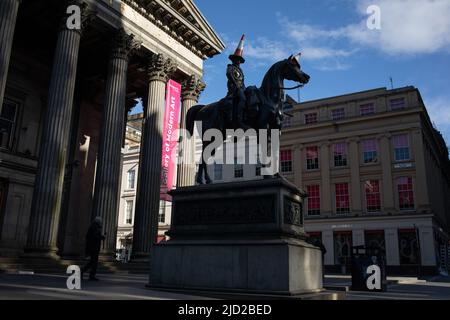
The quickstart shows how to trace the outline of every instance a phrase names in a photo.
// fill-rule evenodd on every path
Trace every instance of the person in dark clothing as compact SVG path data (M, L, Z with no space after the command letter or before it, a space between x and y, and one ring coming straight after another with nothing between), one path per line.
M86 236L86 256L90 256L90 259L86 266L81 271L82 278L84 273L90 269L89 280L96 281L100 280L96 276L97 269L98 263L98 259L101 246L101 241L105 239L105 235L102 235L102 228L103 222L101 217L96 217L90 226Z
M243 35L234 54L230 55L229 58L233 64L228 64L226 74L228 82L227 83L228 92L226 97L232 101L233 105L232 111L229 116L229 120L238 128L241 128L245 130L249 129L250 127L244 123L244 114L246 103L244 73L240 66L242 64L246 62L243 56L244 44L245 35Z

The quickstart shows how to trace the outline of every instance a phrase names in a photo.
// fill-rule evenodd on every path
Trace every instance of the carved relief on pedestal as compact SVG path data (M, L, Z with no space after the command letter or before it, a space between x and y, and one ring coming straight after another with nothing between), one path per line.
M175 226L192 225L207 225L222 224L241 223L245 224L258 223L266 223L275 222L275 198L272 196L256 197L248 197L231 199L227 198L222 198L205 200L201 202L193 201L178 202L175 209L173 223Z
M303 211L302 204L298 202L294 201L287 197L285 197L284 200L284 223L286 224L298 226L303 227Z

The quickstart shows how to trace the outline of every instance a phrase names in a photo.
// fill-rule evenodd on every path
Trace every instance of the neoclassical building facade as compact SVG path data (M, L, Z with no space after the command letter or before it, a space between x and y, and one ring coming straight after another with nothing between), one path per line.
M106 237L102 247L103 257L113 257L116 248L121 168L121 155L125 134L126 115L139 98L143 100L144 114L139 174L136 178L136 211L133 234L133 251L136 258L148 256L152 243L156 242L160 192L162 132L166 84L169 78L182 84L182 123L188 109L196 103L204 85L202 78L204 61L220 53L225 48L222 42L191 0L74 0L70 1L50 0L1 0L0 5L0 163L0 256L55 257L80 257L84 251L84 235L93 216L103 217ZM193 184L195 167L184 165L178 169L179 185ZM67 8L73 5L80 9L80 28L73 28L66 22L74 16ZM193 156L185 152L182 157Z

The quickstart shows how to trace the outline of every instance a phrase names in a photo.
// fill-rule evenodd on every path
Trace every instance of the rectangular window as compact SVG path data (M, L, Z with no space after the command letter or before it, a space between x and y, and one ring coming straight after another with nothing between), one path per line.
M338 143L333 145L334 159L334 166L337 167L347 166L347 144L345 143Z
M342 214L349 213L350 211L350 199L349 194L348 183L340 183L335 185L336 203L336 214Z
M292 126L292 118L290 116L286 116L285 114L282 124L283 129L284 128L288 128Z
M395 111L396 110L400 110L405 109L406 105L405 98L397 98L399 99L394 99L390 100L390 106L391 110Z
M214 163L214 180L218 181L223 179L223 165L221 164Z
M414 199L413 187L412 178L410 177L401 177L396 180L396 182L399 200L399 206L400 210L412 210L415 208Z
M419 250L416 231L415 229L399 229L398 231L399 243L399 247L400 265L417 265L419 262Z
M280 153L280 164L281 168L280 169L282 173L287 173L292 172L292 150L281 150Z
M8 149L12 148L14 132L16 124L18 108L18 105L5 99L0 117L0 148Z
M135 172L136 174L135 170L132 170L128 171L128 181L127 188L130 189L134 189L135 187Z
M406 134L401 135L393 136L392 141L393 141L394 149L395 161L403 161L410 160L410 151L408 137Z
M370 181L366 181L364 186L365 188L366 206L367 212L380 212L381 208L380 188L378 180L368 180Z
M242 178L244 175L243 168L243 164L239 164L237 163L238 161L239 160L235 159L234 172L234 177L237 178Z
M371 115L375 113L375 107L374 103L367 103L369 104L364 104L360 106L360 115L362 116Z
M311 124L319 122L317 120L317 113L307 113L309 114L305 114L305 124Z
M166 201L161 200L160 203L159 209L158 222L164 224L166 223Z
M317 145L312 147L307 147L306 150L306 156L307 170L314 170L319 169L318 149Z
M332 120L341 120L345 118L345 109L343 108L338 108L340 109L336 109L332 110Z
M377 144L375 139L368 139L366 140L362 140L363 158L364 163L373 163L378 161L378 155Z
M313 216L320 215L320 186L318 185L310 185L308 186L307 187L307 192L308 196L307 200L308 204L308 215Z
M133 224L132 223L133 215L133 201L131 200L127 200L125 204L125 223L129 225Z

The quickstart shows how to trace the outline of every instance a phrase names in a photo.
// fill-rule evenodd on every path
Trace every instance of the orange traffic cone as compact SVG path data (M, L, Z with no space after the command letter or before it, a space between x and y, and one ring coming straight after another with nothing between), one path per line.
M235 53L229 56L229 59L233 61L234 59L238 59L240 63L245 63L245 59L243 57L244 44L245 40L245 35L242 35L241 39L238 46L235 51Z

